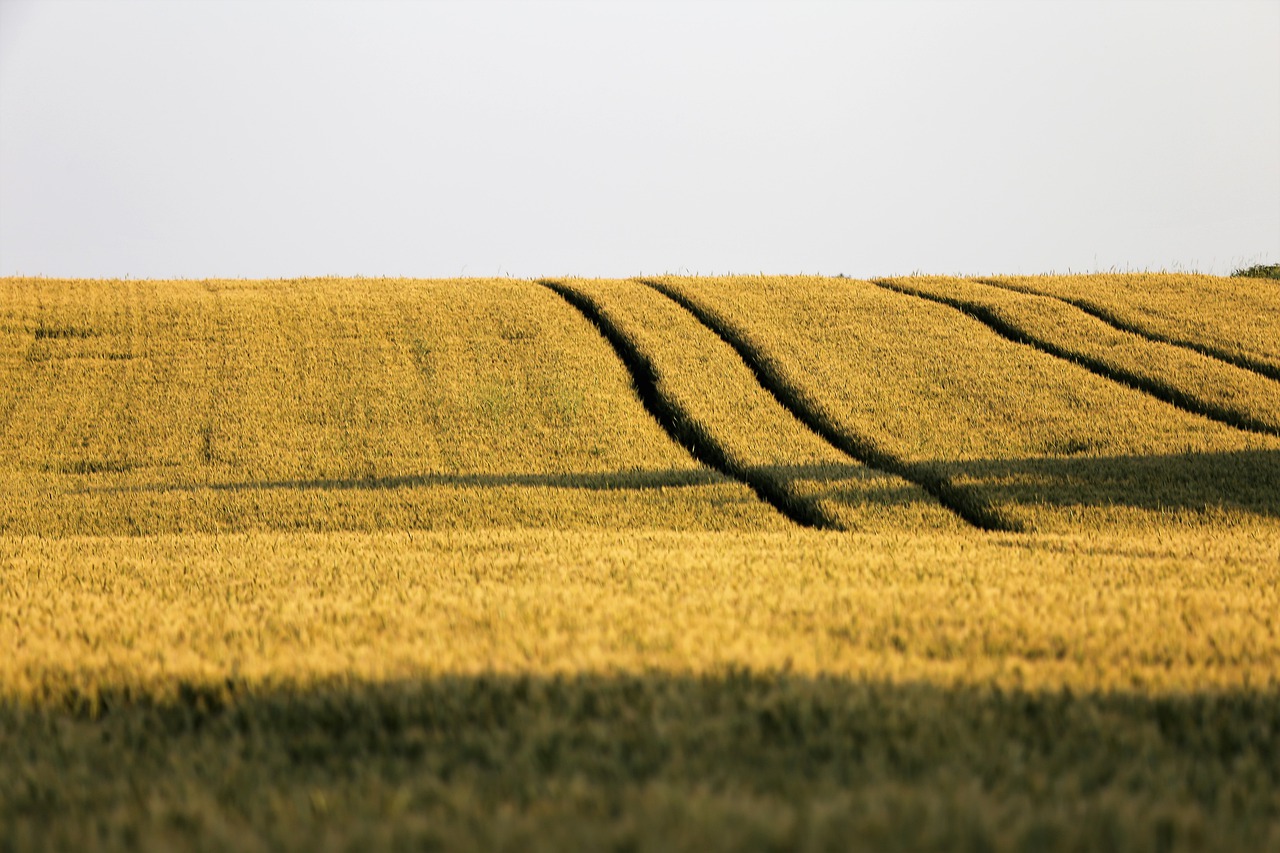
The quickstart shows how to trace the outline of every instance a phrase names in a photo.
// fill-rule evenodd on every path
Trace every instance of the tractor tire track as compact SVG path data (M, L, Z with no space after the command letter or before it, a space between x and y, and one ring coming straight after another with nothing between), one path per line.
M760 498L795 523L804 527L820 529L840 529L838 523L814 504L791 493L781 483L758 470L740 463L715 439L707 428L693 417L675 400L664 394L660 387L661 375L649 357L631 340L594 299L558 281L540 279L537 283L551 290L586 318L608 342L631 375L633 386L643 406L669 436L688 451L698 461L747 486Z
M1072 306L1120 331L1140 336L1154 342L1177 346L1254 373L1275 381L1280 381L1280 368L1270 364L1197 341L1170 336L1144 327L1139 324L1126 320L1109 310L1087 300L1068 297L1013 286L995 279L975 278L971 281L1023 295L1043 296Z
M945 475L926 465L905 460L881 447L872 439L852 434L837 424L800 389L795 386L769 357L743 333L714 313L663 282L647 279L636 280L667 297L694 316L699 322L732 347L764 388L797 419L831 446L865 465L897 476L918 486L949 510L974 527L987 531L1021 532L1023 526L1003 515L974 491L957 485Z
M985 306L974 304L966 300L926 292L883 279L871 279L871 283L889 291L950 307L981 323L1006 340L1029 346L1041 352L1078 365L1103 378L1148 395L1187 413L1205 417L1235 429L1272 436L1280 436L1280 427L1255 418L1244 412L1220 406L1183 391L1176 386L1107 363L1089 354L1066 348L1034 335ZM1144 336L1139 336L1153 343L1161 343ZM1033 294L1019 292L1024 296Z

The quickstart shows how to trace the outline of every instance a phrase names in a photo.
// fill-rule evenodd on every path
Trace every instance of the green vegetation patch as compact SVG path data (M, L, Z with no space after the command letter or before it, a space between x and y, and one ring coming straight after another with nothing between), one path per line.
M1258 278L1271 279L1280 279L1280 264L1274 264L1268 265L1262 264L1258 264L1245 268L1238 269L1230 273L1232 277Z
M96 718L71 713L25 714L1 705L0 835L16 850L234 849L661 850L777 849L874 851L1199 849L1264 850L1274 841L1280 746L1276 691L1261 688L1181 697L950 687L736 670L706 675L470 676L371 684L350 683L221 697L190 689L181 700L154 704L116 697Z

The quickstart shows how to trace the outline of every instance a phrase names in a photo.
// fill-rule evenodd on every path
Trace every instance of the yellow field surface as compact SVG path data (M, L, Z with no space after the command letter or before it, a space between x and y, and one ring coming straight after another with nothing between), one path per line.
M789 385L804 406L817 410L838 429L923 476L942 478L961 500L980 502L1009 525L1044 531L1158 529L1168 526L1275 525L1280 508L1280 439L1250 433L1189 413L1060 358L1008 340L955 309L865 282L811 278L748 277L715 279L664 278L658 284L707 309L725 330L740 335Z
M678 404L687 418L699 424L736 467L769 483L807 510L810 506L825 525L839 529L958 529L962 523L918 487L886 472L871 469L823 441L790 413L762 387L733 349L677 304L643 284L633 281L570 281L565 287L590 299L651 364L659 377L658 392Z
M394 529L501 525L776 529L787 524L746 489L701 466L661 431L633 397L626 371L588 323L555 295L528 282L349 280L285 282L78 282L5 280L0 292L0 533L132 533L258 529Z
M1280 380L1280 290L1273 279L1229 278L1189 274L1114 274L1079 276L1023 276L988 279L992 284L1063 298L1154 339L1172 341L1241 363Z
M0 278L0 850L91 850L1272 850L1280 848L1280 440L1271 283L1153 275L967 281L932 277L870 281L800 277L518 280L80 281Z
M1192 350L1123 331L1062 300L998 287L971 280L921 277L878 282L893 289L950 305L973 316L1012 340L1027 342L1050 353L1082 364L1096 373L1132 386L1186 410L1235 426L1272 435L1280 435L1280 382Z

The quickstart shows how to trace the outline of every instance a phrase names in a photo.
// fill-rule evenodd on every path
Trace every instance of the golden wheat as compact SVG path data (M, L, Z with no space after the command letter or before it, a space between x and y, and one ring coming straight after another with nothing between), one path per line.
M1083 276L1023 276L988 279L993 284L1065 299L1120 325L1157 339L1172 341L1259 369L1274 379L1280 379L1280 290L1273 280L1239 277L1224 278L1194 274L1102 274Z
M812 507L829 526L841 529L958 529L960 522L920 488L888 472L871 469L822 440L768 393L731 347L674 302L637 281L572 281L565 286L589 298L653 366L658 378L658 392L679 405L682 416L700 425L736 468L793 498L802 509Z
M1050 354L1083 364L1090 370L1192 412L1208 416L1234 426L1280 436L1280 382L1192 350L1116 328L1062 300L962 279L917 277L908 279L890 279L879 282L890 288L952 306L970 314L1012 340L1029 343Z
M151 282L0 279L0 850L727 849L1276 849L1280 829L1280 438L1265 434L1277 412L1271 291L1188 275L973 281L930 279L875 282L779 277L558 282L363 280ZM1026 283L1102 301L1125 317L1015 290Z
M1154 529L1170 526L1274 525L1280 506L1280 439L1256 435L1189 413L1067 361L1002 338L984 324L953 309L864 282L810 278L671 279L658 282L714 313L723 327L742 335L795 389L797 396L845 433L926 476L941 478L962 498L982 502L1013 523L1044 531Z
M507 525L779 529L786 524L743 487L701 466L659 429L633 397L626 371L587 323L552 293L528 283L491 281L101 282L6 280L0 290L0 323L4 330L0 465L0 532L41 534L166 532L259 529L392 529Z

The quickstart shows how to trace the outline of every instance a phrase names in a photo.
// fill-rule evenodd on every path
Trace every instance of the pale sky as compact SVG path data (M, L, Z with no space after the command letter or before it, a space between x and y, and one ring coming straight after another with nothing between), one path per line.
M96 2L0 0L0 273L77 277L510 276L623 276L660 273L976 274L1162 268L1224 273L1248 263L1280 261L1280 2L388 2Z

